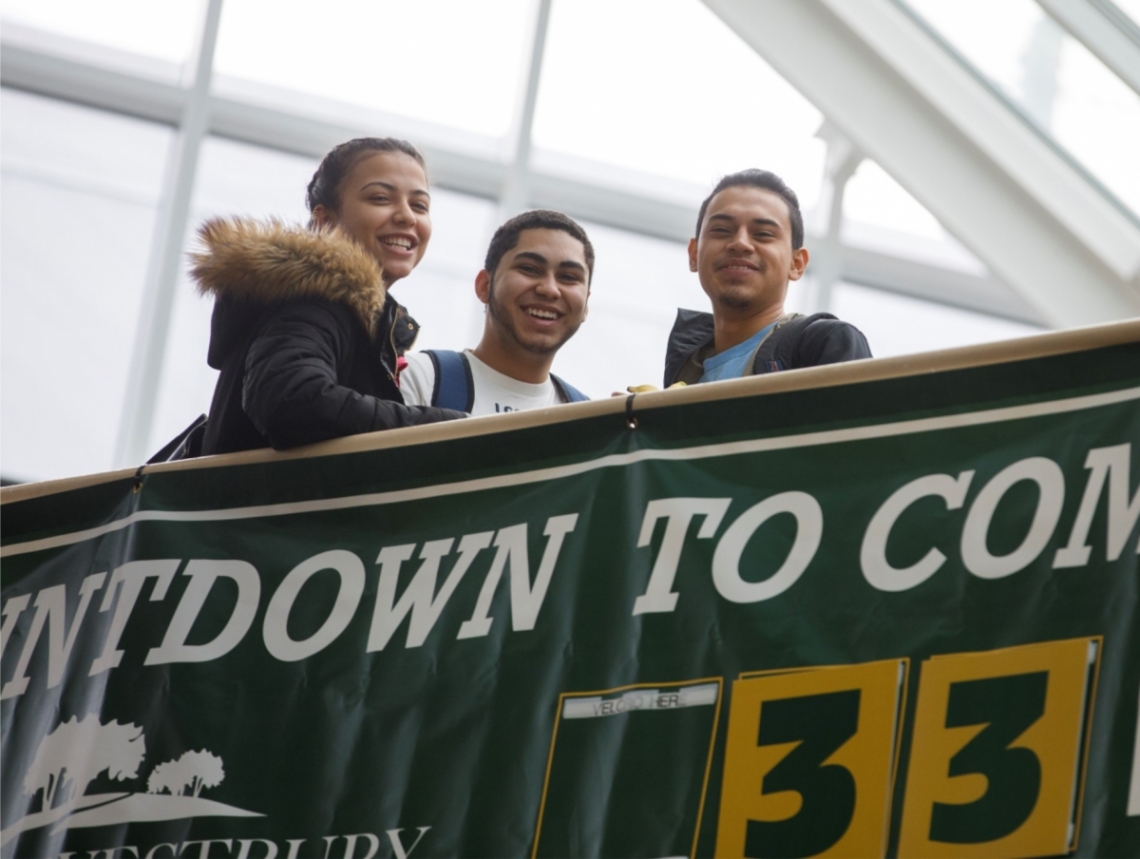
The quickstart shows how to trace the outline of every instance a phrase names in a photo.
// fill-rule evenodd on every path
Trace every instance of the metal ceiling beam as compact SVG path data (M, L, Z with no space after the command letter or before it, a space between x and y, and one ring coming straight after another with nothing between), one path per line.
M840 263L844 281L893 293L1034 326L1049 327L1046 322L991 274L981 275L947 269L869 249L847 245L841 248Z
M720 17L861 149L894 177L1003 281L1013 287L1051 326L1066 327L1140 315L1140 229L1032 131L895 3L885 0L763 0L703 0Z
M176 125L184 110L189 92L179 84L177 66L171 62L135 63L115 62L123 56L118 51L85 49L83 44L64 37L46 37L35 31L6 22L0 34L0 81L3 85L168 125Z
M1000 172L1019 186L1041 208L1126 283L1140 274L1140 220L1109 193L1070 155L1028 122L970 65L954 53L900 0L866 0L854 6L841 0L819 0L827 8L940 115L953 124L960 137L979 150Z
M1037 0L1038 4L1059 24L1086 47L1139 95L1140 93L1140 30L1125 16L1109 4L1095 0Z
M513 144L512 162L509 168L499 207L500 214L499 221L504 221L527 209L530 197L531 160L533 145L533 127L551 12L551 0L533 0L532 7L534 21L531 29L529 62L526 67L520 94L516 101L516 112L511 133Z
M249 82L215 75L209 113L209 129L212 134L245 143L318 159L336 144L356 136L389 134L414 139L430 164L433 183L443 188L498 201L507 183L509 165L503 160L499 141L416 120ZM144 68L132 68L118 51L91 47L53 34L52 38L9 24L0 38L0 85L167 124L176 125L186 104L186 92L177 85L177 69L172 65L148 60ZM551 161L570 161L562 155L557 159L537 157L530 166L530 204L560 210L582 220L670 241L687 242L694 228L696 204L618 185L607 170L587 162L576 162L572 171L548 168ZM839 253L839 279L961 309L1037 325L1046 324L1046 319L996 278L972 274L845 244ZM818 241L817 232L809 228L809 236Z
M814 217L820 236L807 272L813 283L814 300L812 308L813 312L826 312L831 309L833 289L842 274L842 253L841 230L844 219L844 201L847 184L863 159L863 154L843 135L827 122L816 134L828 144L819 204Z
M115 454L115 467L122 467L145 461L147 457L179 274L183 261L183 245L188 226L201 145L208 131L213 60L218 36L223 0L209 0L203 11L187 97L167 162L162 197L158 212L147 281L145 287L127 383Z

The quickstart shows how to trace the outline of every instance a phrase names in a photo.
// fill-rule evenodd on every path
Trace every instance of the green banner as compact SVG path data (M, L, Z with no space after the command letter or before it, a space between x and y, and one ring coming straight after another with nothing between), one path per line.
M346 440L289 455L257 452L4 492L3 525L0 856L277 859L460 856L1140 856L1140 326L1134 323L930 358L868 362Z

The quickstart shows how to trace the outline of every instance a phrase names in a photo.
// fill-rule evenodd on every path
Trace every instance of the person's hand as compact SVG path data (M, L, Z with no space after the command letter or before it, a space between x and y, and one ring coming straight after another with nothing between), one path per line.
M615 391L611 395L612 397L625 396L632 394L645 393L659 390L656 386L647 384L645 385L632 385L627 387L626 391L622 392Z

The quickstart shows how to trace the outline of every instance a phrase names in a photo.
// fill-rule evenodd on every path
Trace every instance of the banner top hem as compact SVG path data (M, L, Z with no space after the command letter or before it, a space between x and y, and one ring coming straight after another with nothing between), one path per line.
M1083 327L984 344L884 358L855 361L729 380L712 384L641 393L527 411L349 436L283 451L266 448L0 488L0 506L125 479L136 475L263 463L348 454L442 442L634 411L875 381L1004 363L1140 342L1140 319Z

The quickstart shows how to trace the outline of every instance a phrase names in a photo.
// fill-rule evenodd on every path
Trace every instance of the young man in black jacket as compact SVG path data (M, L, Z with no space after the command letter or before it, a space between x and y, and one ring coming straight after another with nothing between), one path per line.
M872 357L866 339L858 329L825 312L804 316L783 311L789 282L802 278L810 256L803 246L803 221L796 195L778 176L766 171L748 170L723 177L700 208L695 236L689 243L689 262L712 304L712 314L681 309L669 338L664 381L666 388L678 382L691 384Z

